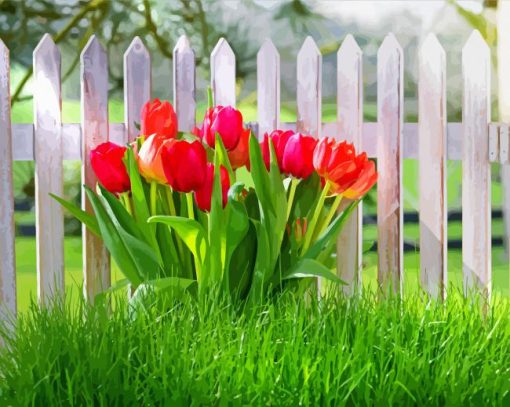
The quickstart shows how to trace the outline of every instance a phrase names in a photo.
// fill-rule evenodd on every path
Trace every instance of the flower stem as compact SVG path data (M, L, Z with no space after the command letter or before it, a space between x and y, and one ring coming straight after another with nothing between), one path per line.
M127 211L132 217L133 213L131 202L129 195L129 192L125 192L127 193L122 193L120 196L125 208L126 208Z
M213 95L211 86L209 86L207 90L208 102L208 108L212 108L213 106Z
M176 215L176 211L172 193L171 189L168 185L166 188L165 186L165 193L167 201L168 209L169 207L169 212L171 216L175 216Z
M157 182L153 181L151 181L150 186L150 212L152 216L158 215L157 214L156 206L157 202L156 203L157 195Z
M188 210L188 218L190 219L194 219L194 211L193 200L193 196L191 192L187 193L186 194L186 198Z
M289 195L287 206L287 221L289 218L290 214L295 196L296 189L298 184L299 184L299 179L293 178L291 180Z
M324 232L325 229L327 228L337 212L339 206L342 200L342 195L337 195L335 198L327 215L322 221L316 231L317 232L314 237L317 237Z
M330 187L330 183L331 182L327 181L317 203L313 216L308 226L308 228L305 234L305 238L304 243L302 249L302 253L305 253L309 247L311 242L318 219L322 211L326 197Z

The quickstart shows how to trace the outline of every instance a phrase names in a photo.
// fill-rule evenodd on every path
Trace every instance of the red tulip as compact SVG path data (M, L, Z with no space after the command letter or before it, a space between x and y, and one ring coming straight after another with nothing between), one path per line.
M251 133L249 129L245 129L242 134L238 144L234 149L228 152L229 161L233 170L245 166L249 167L249 141Z
M161 184L167 184L167 179L163 168L162 157L162 153L164 146L167 146L176 141L175 139L166 139L161 137L154 133L145 140L136 156L138 164L139 171L144 178L149 182L154 181Z
M145 136L149 136L153 134L156 134L161 137L166 138L176 138L178 131L178 123L176 114L171 104L167 101L162 102L157 98L152 101L148 101L143 107L141 113L141 133Z
M286 174L289 174L297 178L301 178L303 179L308 177L314 172L313 161L313 153L318 140L310 136L299 134L301 133L294 133L288 140L286 144L283 156L283 169Z
M183 140L177 140L164 146L161 154L164 173L169 184L174 190L187 193L202 187L206 176L206 171L207 157L205 149L199 141L190 142Z
M283 161L284 151L287 143L289 139L294 133L290 130L286 131L280 130L275 130L269 134L269 136L265 134L262 142L261 143L262 155L267 169L269 170L270 166L270 155L269 144L268 140L271 139L273 143L276 155L278 166L281 172L283 172Z
M213 186L214 182L214 165L211 163L207 163L207 168L205 180L201 188L195 191L195 199L198 207L203 211L209 212L211 208L211 203ZM227 170L224 166L220 166L220 177L222 189L222 202L223 208L226 206L228 198L228 192L230 185L229 175Z
M123 147L110 142L106 142L99 145L90 152L90 157L91 165L97 178L103 187L112 193L122 193L130 190L130 180L123 161L124 156L126 151L126 147Z
M216 133L219 133L225 147L229 151L233 150L238 144L245 129L243 127L243 120L241 112L230 106L218 106L208 109L205 115L202 127L202 129L195 128L193 132L196 135L200 137L213 149L215 145L215 137Z

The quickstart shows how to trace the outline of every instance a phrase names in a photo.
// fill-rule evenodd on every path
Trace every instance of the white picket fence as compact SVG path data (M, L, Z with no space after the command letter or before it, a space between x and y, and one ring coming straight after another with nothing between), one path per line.
M444 298L447 275L446 160L462 160L463 270L466 290L475 288L487 298L491 292L491 186L490 161L509 163L509 131L506 125L490 124L490 50L478 32L474 31L463 48L462 57L463 92L463 123L447 123L446 104L446 71L445 52L433 33L427 37L419 52L419 123L404 123L403 51L395 37L389 33L378 51L378 123L363 123L362 51L351 34L346 37L337 53L337 122L321 124L322 57L312 37L307 38L297 56L297 123L280 123L280 65L278 51L269 39L264 42L257 56L258 122L250 124L260 134L276 128L292 128L319 137L328 135L347 139L378 160L378 278L381 286L397 292L401 291L404 274L403 259L403 221L402 158L419 159L421 277L422 287L432 295ZM108 78L106 53L96 37L91 38L81 54L81 95L82 119L80 124L61 124L61 59L59 50L49 35L45 35L34 52L34 124L11 124L9 51L0 40L0 212L0 304L4 310L16 313L15 243L12 180L12 160L35 160L36 182L37 285L40 301L64 290L63 210L48 194L62 195L62 160L82 160L83 182L92 187L96 181L88 159L91 148L107 139L123 145L137 136L136 126L143 103L151 97L151 66L150 55L139 38L134 39L124 55L124 87L125 123L108 123ZM174 101L181 131L189 131L195 126L195 55L187 38L182 36L174 49ZM361 277L361 244L362 208L346 226L338 243L338 274L349 283L345 292L353 293L359 290ZM226 39L220 39L211 55L211 82L216 104L236 105L235 56ZM85 295L90 299L101 289L110 286L110 261L105 248L96 237L83 229L83 266ZM89 203L84 198L83 206L90 211Z

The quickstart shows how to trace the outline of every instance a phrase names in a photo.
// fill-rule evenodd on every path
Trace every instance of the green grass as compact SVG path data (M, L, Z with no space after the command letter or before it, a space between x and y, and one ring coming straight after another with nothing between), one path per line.
M510 303L506 300L498 301L484 318L479 306L453 292L446 305L428 303L416 296L403 300L376 301L370 297L348 303L343 300L323 300L320 305L287 295L248 314L211 298L201 305L188 301L162 314L140 314L133 320L124 307L115 307L109 316L99 308L55 307L53 311L34 309L21 317L15 339L9 340L0 354L0 405L285 405L378 405L508 405L510 401Z

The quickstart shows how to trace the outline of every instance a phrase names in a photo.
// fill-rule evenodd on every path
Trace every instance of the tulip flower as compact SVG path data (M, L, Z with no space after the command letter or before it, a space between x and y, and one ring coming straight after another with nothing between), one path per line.
M241 112L230 106L216 106L216 107L208 109L205 115L202 127L201 129L195 128L193 133L199 137L213 149L215 146L215 136L218 132L227 151L230 151L236 148L245 130L243 127L243 120Z
M162 153L164 146L167 146L176 141L175 139L166 139L161 137L154 133L145 140L136 156L140 173L149 182L155 181L160 184L167 184L167 179L163 168L162 157Z
M199 141L190 142L183 140L177 140L164 146L161 154L164 173L169 184L175 191L187 193L201 188L204 182L206 174L207 157L205 149Z
M228 155L231 166L233 170L246 166L249 168L249 139L251 133L249 129L245 129L242 134L238 144L232 151L228 151Z
M283 169L286 174L289 174L297 178L304 179L309 177L314 172L313 159L313 155L317 140L313 137L296 133L289 137L285 146L282 163Z
M110 142L106 142L99 145L90 152L90 160L92 168L98 180L105 189L112 193L119 194L130 190L130 180L125 166L123 160L126 151L126 147L123 147Z
M323 179L330 180L339 176L343 173L352 172L355 168L354 160L356 156L354 146L344 141L339 143L332 139L325 137L319 141L314 151L313 160L313 164L316 171Z
M214 182L214 165L211 163L207 163L207 168L205 180L201 188L195 191L195 200L198 206L202 211L209 212L211 208L211 204L212 194ZM224 166L220 166L220 177L222 189L222 204L224 208L227 204L228 196L228 191L230 187L230 183L228 171Z
M340 194L345 197L353 200L358 199L367 193L377 180L378 175L375 169L375 165L373 161L368 160L365 152L356 157L356 171L352 171L339 178L332 183L331 190L334 194Z
M289 138L295 133L291 131L275 130L269 134L266 133L262 142L261 141L261 146L262 154L266 167L269 172L270 164L270 159L269 140L273 141L273 145L275 150L278 166L281 172L285 172L283 170L283 158L286 145L289 139Z
M141 133L145 136L149 136L155 134L163 138L176 138L178 131L178 127L177 116L171 104L167 101L162 102L157 98L152 101L148 101L143 107L141 113Z

